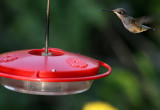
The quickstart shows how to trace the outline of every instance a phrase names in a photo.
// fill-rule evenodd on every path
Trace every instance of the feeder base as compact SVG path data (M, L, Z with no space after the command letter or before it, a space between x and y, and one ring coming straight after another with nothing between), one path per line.
M39 95L64 95L75 94L83 92L89 89L93 81L89 80L91 81L86 81L70 82L42 82L28 81L12 79L3 77L1 77L0 80L2 85L6 88L10 90L19 92L23 93Z

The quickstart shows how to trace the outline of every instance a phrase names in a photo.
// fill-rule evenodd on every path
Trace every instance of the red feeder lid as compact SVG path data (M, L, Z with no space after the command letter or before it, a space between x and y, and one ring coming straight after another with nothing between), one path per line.
M39 49L25 50L10 52L2 54L0 54L0 76L14 79L32 81L54 82L64 82L77 81L92 80L104 77L110 74L111 73L111 69L109 65L86 56L74 53L64 51L60 49L53 48L49 48L49 52L51 53L51 56L42 56L42 54L45 50L43 49ZM106 73L98 75L100 65L101 66L105 66L108 70Z

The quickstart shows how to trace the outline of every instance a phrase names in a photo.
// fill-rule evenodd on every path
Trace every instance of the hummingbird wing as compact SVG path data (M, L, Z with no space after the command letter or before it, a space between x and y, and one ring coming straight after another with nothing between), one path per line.
M140 25L144 24L145 23L149 23L153 21L153 17L141 17L139 18L133 18L133 22L135 22L135 24Z

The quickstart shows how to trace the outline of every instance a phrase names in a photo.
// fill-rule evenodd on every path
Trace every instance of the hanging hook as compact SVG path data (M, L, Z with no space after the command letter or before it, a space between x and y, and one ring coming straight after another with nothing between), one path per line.
M43 56L49 56L52 54L48 52L49 38L49 28L50 14L50 0L47 0L47 10L46 23L46 28L45 41L45 53L42 53Z

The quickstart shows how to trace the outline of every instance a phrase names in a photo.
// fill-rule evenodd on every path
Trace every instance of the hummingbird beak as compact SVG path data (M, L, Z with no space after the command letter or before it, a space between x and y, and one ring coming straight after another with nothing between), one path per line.
M115 12L113 10L105 9L104 9L100 11L104 11Z

